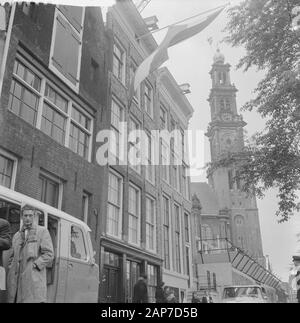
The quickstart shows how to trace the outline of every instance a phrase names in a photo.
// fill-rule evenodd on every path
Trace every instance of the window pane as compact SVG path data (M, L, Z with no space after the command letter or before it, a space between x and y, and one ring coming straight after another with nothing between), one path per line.
M37 113L38 105L38 97L34 93L30 91L24 86L20 84L15 81L12 81L10 96L9 103L9 109L16 114L22 118L26 121L33 125L35 125Z
M68 103L60 94L47 84L46 87L45 92L45 96L54 104L62 110L62 111L67 112L68 108Z
M73 226L71 228L71 249L70 251L71 257L78 259L85 260L87 259L87 255L85 243L83 234L82 230L77 227Z
M66 118L61 115L54 109L48 105L44 104L43 114L42 117L41 130L48 135L61 144L64 144L65 138L65 132Z
M69 148L73 151L78 154L82 157L86 159L88 159L89 145L89 140L90 136L73 124L71 124L70 139L70 144Z
M58 207L59 187L59 183L53 181L43 176L40 176L40 193L41 191L40 199L42 202L54 207Z

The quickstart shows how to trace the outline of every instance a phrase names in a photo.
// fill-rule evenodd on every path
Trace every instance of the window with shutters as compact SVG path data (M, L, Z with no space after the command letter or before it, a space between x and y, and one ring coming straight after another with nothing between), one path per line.
M79 82L81 53L83 29L84 13L84 7L66 6L61 5L61 6L56 7L51 49L50 69L51 69L65 81L65 83L78 92L79 88Z

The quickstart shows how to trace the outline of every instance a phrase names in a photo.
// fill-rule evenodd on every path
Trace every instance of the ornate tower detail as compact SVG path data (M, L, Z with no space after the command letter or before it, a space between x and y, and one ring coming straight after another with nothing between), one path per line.
M231 85L230 74L230 65L225 63L225 58L218 48L218 50L214 57L214 62L210 73L212 80L212 87L209 99L208 100L210 104L211 112L211 122L207 134L210 141L211 149L212 161L218 160L224 153L238 151L242 150L244 141L243 136L243 128L246 124L237 112L236 95L237 90L233 83Z
M214 57L212 68L210 72L212 83L212 87L208 101L210 105L211 113L211 119L206 136L210 139L211 157L213 163L225 157L231 152L239 152L243 150L244 146L243 128L247 125L240 114L239 116L236 101L237 88L231 83L230 74L230 65L225 63L225 56L218 50ZM241 190L241 183L236 180L236 171L233 166L230 168L222 167L208 172L208 176L209 184L213 189L217 198L219 206L221 210L228 210L230 226L230 235L234 244L239 247L248 252L263 263L263 254L258 212L255 196L247 196Z

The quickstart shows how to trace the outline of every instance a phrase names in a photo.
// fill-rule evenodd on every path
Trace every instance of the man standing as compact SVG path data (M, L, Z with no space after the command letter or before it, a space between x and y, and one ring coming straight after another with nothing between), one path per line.
M25 206L22 210L22 215L23 225L20 231L19 231L14 235L12 244L13 252L9 260L8 285L8 302L13 303L43 303L47 301L47 296L46 267L51 265L54 257L52 241L49 233L47 229L36 224L34 222L36 214L36 210L29 206Z
M133 303L148 303L148 295L147 280L147 276L146 274L142 274L139 278L137 282L134 286L133 301Z
M0 219L0 302L1 304L4 300L4 293L6 292L2 292L6 289L5 287L6 283L5 270L3 267L3 262L2 255L3 251L10 249L11 245L10 227L9 222L1 218Z
M295 256L294 255L293 260L295 267L295 278L296 282L297 294L298 303L300 303L300 256Z

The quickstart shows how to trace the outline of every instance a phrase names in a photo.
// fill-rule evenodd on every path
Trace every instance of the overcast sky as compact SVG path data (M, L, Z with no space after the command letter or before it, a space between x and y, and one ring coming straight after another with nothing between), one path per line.
M181 44L175 46L169 50L169 61L165 64L169 69L179 84L190 83L192 93L187 96L195 111L190 124L190 129L199 129L206 131L210 118L209 105L207 101L211 86L211 81L209 73L212 63L212 58L216 50L217 43L223 39L224 35L223 30L228 20L225 11L204 31ZM276 190L269 191L263 200L258 200L264 251L265 256L269 254L273 269L281 279L288 280L289 268L292 256L300 247L295 235L300 232L300 217L298 213L289 223L278 224L275 214L277 207ZM143 17L157 15L160 28L194 15L203 11L229 3L225 0L152 0L142 13ZM236 70L235 67L244 52L243 48L232 48L223 43L219 45L226 58L226 62L232 65L231 79L238 89L237 102L239 107L253 97L253 91L264 73L251 70L246 73L240 70ZM249 136L264 127L264 120L254 111L252 112L243 112L244 119L248 124L246 128ZM114 0L88 0L84 1L74 0L42 0L39 2L71 4L76 5L108 6L114 3ZM205 152L205 161L210 162L210 153L207 140L206 139ZM157 41L161 41L167 31L162 31L154 34ZM207 40L211 36L214 41L212 48ZM242 0L232 0L231 5L238 3ZM205 175L199 180L206 181Z
M190 129L200 129L205 131L210 121L210 112L207 100L211 87L211 81L209 73L212 64L212 60L218 42L221 42L224 37L223 31L228 20L227 15L224 11L207 29L190 39L170 49L168 62L165 64L170 70L179 84L190 83L192 93L187 96L195 111L190 124ZM295 215L293 220L284 224L278 224L275 214L277 206L276 190L268 192L263 200L258 200L261 227L263 242L264 254L269 255L271 263L276 274L284 280L288 280L289 270L292 255L300 248L295 235L300 232L300 214ZM201 12L228 3L224 0L152 0L141 14L145 17L154 15L158 17L160 28ZM238 108L253 97L255 87L264 74L253 69L245 73L241 70L236 70L235 66L244 53L244 48L232 48L222 42L220 48L226 58L226 62L232 65L231 74L231 79L238 89L237 98ZM244 119L247 123L246 130L249 136L264 128L265 121L254 111L252 112L242 112ZM210 162L210 153L208 139L206 139L205 150L205 161ZM158 42L165 36L165 30L154 34ZM215 41L211 47L208 41L209 36ZM240 0L231 1L231 4L240 2ZM207 181L204 174L202 181Z

